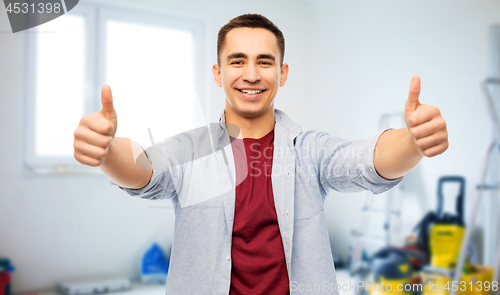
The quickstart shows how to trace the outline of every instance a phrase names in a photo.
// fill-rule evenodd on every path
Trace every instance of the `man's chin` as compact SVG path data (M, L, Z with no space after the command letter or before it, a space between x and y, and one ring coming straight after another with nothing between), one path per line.
M255 102L251 103L247 102L248 103L242 102L235 102L231 103L227 103L225 108L230 108L232 113L234 113L239 116L248 119L254 119L265 115L269 112L273 112L273 105L265 104L265 105L261 102L259 103Z
M235 110L238 115L247 119L254 119L262 116L266 113L264 109L260 108L243 108Z

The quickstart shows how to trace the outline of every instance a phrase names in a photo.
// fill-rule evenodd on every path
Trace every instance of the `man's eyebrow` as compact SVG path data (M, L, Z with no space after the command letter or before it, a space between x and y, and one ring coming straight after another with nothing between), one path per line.
M245 53L237 52L238 53L233 53L227 56L227 59L228 61L232 59L243 58L248 58L248 57ZM269 59L275 61L276 59L274 55L270 54L259 54L257 57L257 59Z
M229 60L239 58L247 58L247 55L243 53L234 53L232 54L231 54L227 56L227 60Z
M269 54L261 54L257 56L257 59L269 59L274 61L276 60L274 56L275 55Z

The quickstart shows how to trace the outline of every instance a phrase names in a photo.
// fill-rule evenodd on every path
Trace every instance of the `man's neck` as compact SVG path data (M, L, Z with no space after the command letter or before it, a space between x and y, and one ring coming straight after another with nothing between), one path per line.
M236 137L249 138L261 138L267 134L274 129L275 122L274 115L274 108L271 108L269 112L267 112L263 115L255 118L246 118L239 115L230 109L226 106L225 112L225 116L226 124L231 124L236 125L241 133Z

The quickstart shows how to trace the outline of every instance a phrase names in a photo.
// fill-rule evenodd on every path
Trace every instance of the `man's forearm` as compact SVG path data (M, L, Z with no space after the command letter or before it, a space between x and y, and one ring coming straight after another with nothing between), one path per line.
M151 178L153 172L151 164L147 158L140 145L127 138L115 137L110 144L105 158L103 162L99 167L104 174L111 180L121 186L134 189L142 188L148 184ZM137 165L140 161L140 167Z
M406 128L388 130L380 136L376 145L374 153L374 162L375 168L379 175L387 179L395 179L407 173L417 165L423 157L415 144L412 136L407 128Z

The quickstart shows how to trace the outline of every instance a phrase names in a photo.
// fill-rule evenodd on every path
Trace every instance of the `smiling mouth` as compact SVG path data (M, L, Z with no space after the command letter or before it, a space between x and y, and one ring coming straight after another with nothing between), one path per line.
M238 91L248 95L254 95L259 94L265 91L265 90L249 89L237 89Z

